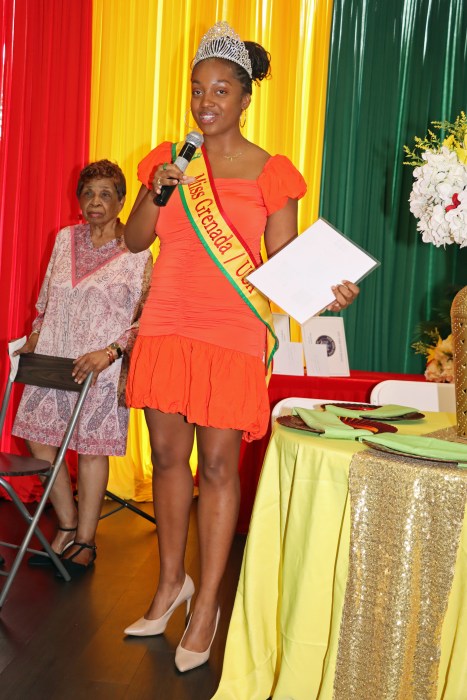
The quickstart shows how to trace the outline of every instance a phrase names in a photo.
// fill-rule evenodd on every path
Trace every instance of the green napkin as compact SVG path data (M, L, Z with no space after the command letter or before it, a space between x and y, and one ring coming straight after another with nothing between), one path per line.
M292 409L292 414L297 415L310 427L323 432L319 436L332 439L341 439L354 440L360 437L365 437L373 435L372 431L364 429L355 429L341 422L337 416L318 410L306 409L298 407Z
M385 433L380 435L372 435L368 437L364 437L365 442L378 445L381 445L405 454L429 459L441 459L445 461L457 462L461 468L467 468L467 444L456 443L425 436L417 436Z
M337 416L350 417L356 418L381 419L399 418L410 413L419 413L418 409L396 405L388 405L382 406L372 409L362 410L358 410L336 406L332 404L325 404L325 410Z

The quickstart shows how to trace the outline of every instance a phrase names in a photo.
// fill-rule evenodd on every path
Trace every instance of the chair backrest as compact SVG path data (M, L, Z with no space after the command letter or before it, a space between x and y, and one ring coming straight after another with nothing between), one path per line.
M419 381L391 380L385 380L376 385L371 392L371 403L376 404L396 404L415 408L419 410L438 412L450 412L454 413L456 409L455 396L455 388L453 384L445 384Z
M287 413L287 409L295 407L308 408L312 409L319 405L319 404L326 403L336 402L336 399L323 399L317 398L295 397L288 397L279 401L274 407L271 413L271 428L273 427L274 423L278 416L283 415ZM339 401L339 403L353 403L346 401Z
M74 428L75 422L92 380L92 372L82 384L78 384L72 376L73 365L73 359L30 353L18 355L19 362L15 377L9 377L6 386L0 411L0 435L2 431L11 393L13 382L36 386L77 392L81 394L72 417L71 433Z
M27 353L19 356L19 366L14 381L20 383L49 388L80 392L82 389L82 385L76 383L72 376L72 372L74 367L74 360L69 358L58 357L33 353Z

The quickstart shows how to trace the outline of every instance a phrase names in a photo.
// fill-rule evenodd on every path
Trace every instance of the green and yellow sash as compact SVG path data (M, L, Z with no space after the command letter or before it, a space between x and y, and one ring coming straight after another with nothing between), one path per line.
M257 267L252 254L223 209L218 197L206 151L203 145L201 151L197 151L189 165L187 174L195 178L195 182L187 186L179 186L180 197L189 220L202 244L212 259L243 300L267 328L266 365L268 376L270 375L272 358L278 346L278 341L273 329L272 316L269 301L250 283L245 278ZM180 149L181 144L174 144L172 148L173 158Z

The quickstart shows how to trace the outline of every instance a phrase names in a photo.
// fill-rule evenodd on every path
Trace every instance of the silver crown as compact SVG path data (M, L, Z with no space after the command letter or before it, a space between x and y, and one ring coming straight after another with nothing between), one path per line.
M193 66L205 59L212 58L217 58L229 60L241 66L252 80L252 69L250 57L244 43L239 36L229 24L225 21L221 21L212 26L205 34L202 38L193 62Z

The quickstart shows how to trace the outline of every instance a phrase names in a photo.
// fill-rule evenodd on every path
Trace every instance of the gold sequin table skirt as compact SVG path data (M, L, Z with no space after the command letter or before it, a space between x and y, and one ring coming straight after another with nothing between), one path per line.
M467 520L465 510L467 472L418 460L401 463L398 457L379 455L354 442L324 439L276 426L266 456L256 498L228 635L221 681L213 700L370 700L467 700ZM401 434L425 434L455 425L454 415L433 412L424 422L397 423ZM352 502L349 493L349 470L352 463Z

